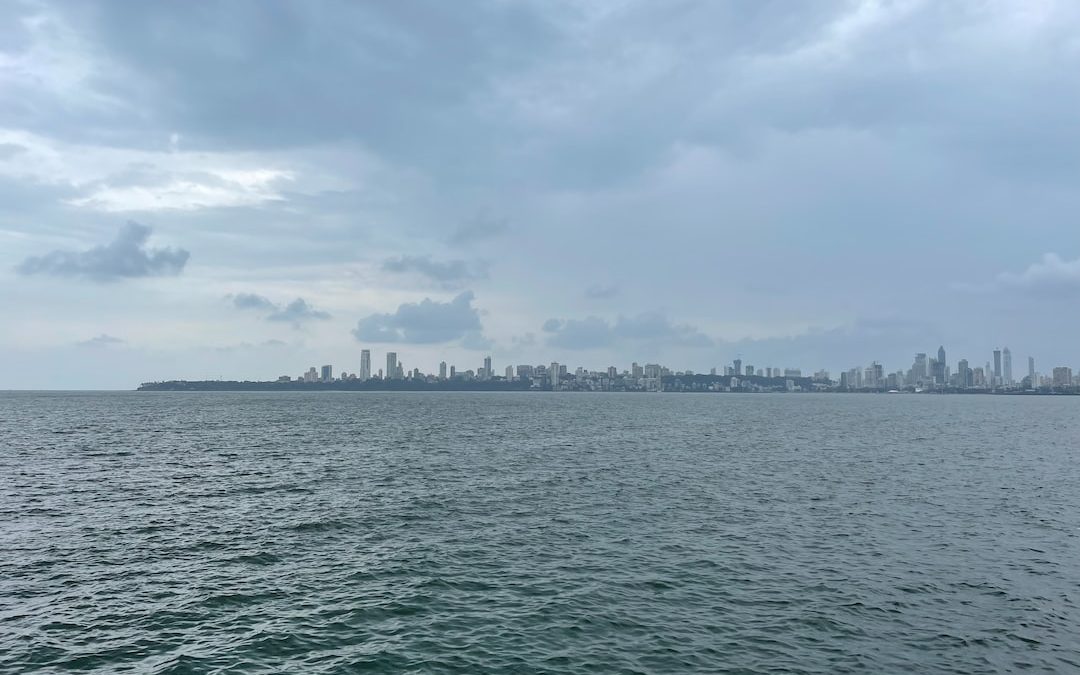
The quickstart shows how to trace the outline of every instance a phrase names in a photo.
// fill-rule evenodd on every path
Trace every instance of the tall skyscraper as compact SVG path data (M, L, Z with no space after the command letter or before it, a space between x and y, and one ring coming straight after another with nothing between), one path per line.
M932 373L935 383L943 385L947 383L947 370L948 372L946 357L946 353L943 346L939 346L934 372Z
M447 379L447 364L445 361L441 361L439 367L439 379L443 380Z
M1035 362L1034 358L1029 356L1028 361L1028 376L1030 379L1030 386L1033 388L1038 386L1038 382L1036 381Z
M1011 350L1006 346L1003 350L1002 354L1003 360L1003 373L1005 385L1010 386L1014 385L1012 366L1012 359Z
M993 375L994 379L993 384L996 386L1000 385L1002 381L1002 353L1000 349L993 350Z
M396 352L387 352L386 357L386 379L396 379L398 370L397 356Z
M733 362L734 370L735 374L740 377L743 375L742 362L741 358L736 358Z
M371 354L369 349L362 349L360 357L360 369L359 378L362 382L371 379Z
M922 383L926 381L928 374L928 358L926 353L916 353L912 368L912 383L913 385Z
M488 380L493 378L492 359L489 355L484 358L483 379Z
M551 362L549 370L549 377L552 389L557 390L559 386L560 374L560 365L556 362Z
M323 382L329 382L333 380L332 371L332 365L324 365L321 367L321 371L320 380Z
M514 379L514 369L512 365L508 365L505 369L505 374L504 376L507 381L510 381Z

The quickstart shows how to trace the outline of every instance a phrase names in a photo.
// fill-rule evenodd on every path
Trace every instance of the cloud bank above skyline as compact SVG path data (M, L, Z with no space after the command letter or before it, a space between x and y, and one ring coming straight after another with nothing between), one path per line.
M650 359L703 371L741 355L763 364L838 371L876 359L895 369L941 344L976 363L1003 344L1046 365L1080 365L1080 355L1066 336L1080 329L1070 305L1077 288L1080 128L1079 6L1061 2L885 0L687 2L669 6L634 0L420 3L228 3L193 12L178 5L45 1L7 3L0 13L0 296L0 387L129 387L151 377L272 377L329 361L349 370L361 346L399 349L412 364L431 369L442 359L472 368L481 349L503 364L579 359L590 368ZM90 364L76 342L123 335Z

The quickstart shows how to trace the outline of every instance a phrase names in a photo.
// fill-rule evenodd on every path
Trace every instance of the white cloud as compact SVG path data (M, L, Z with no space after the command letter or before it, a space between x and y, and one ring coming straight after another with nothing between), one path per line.
M69 186L80 192L80 196L66 200L69 205L107 212L186 210L221 207L250 206L284 199L282 190L296 183L297 171L281 166L285 160L264 155L244 153L185 152L164 147L160 151L118 148L100 145L68 143L26 132L0 129L0 144L22 147L22 152L7 157L0 155L0 176L46 184Z
M1080 291L1080 258L1073 260L1066 260L1054 253L1046 253L1040 261L1030 265L1022 272L1005 272L998 274L993 282L986 284L960 284L956 287L961 290L989 292L1001 290L1012 290L1028 293L1057 293L1071 291Z

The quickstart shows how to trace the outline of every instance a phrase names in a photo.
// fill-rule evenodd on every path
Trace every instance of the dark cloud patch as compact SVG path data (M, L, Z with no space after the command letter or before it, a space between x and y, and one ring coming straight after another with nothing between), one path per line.
M585 291L585 297L589 299L611 299L616 297L621 293L621 289L615 285L591 285Z
M277 305L264 296L252 293L242 293L230 296L234 306L238 309L246 309L265 311L276 311Z
M463 260L436 261L429 256L403 256L385 260L381 266L384 271L406 274L410 273L419 275L445 287L456 287L468 281L487 278L486 266L480 263L471 264Z
M288 322L297 325L310 320L327 320L331 318L330 314L324 311L317 310L302 298L298 298L270 314L265 318L269 321L282 322Z
M493 341L485 336L479 331L472 331L465 334L461 341L461 346L466 349L481 351L491 350L495 345Z
M547 17L527 4L492 3L485 0L464 0L455 3L425 2L411 7L398 3L360 3L332 1L320 7L239 3L192 12L178 8L133 6L121 12L106 5L91 8L65 7L65 12L128 69L145 90L132 92L146 116L164 127L184 129L190 136L234 145L286 147L355 138L380 152L403 153L417 160L467 162L469 158L444 142L465 133L478 140L484 137L468 114L470 101L491 86L496 74L515 71L537 60L550 40ZM132 125L146 124L139 115L129 114ZM124 85L117 76L108 83L118 88ZM22 117L33 122L30 109Z
M508 220L504 218L493 218L485 216L479 216L459 226L446 241L450 244L456 246L464 246L503 235L509 230Z
M103 333L97 336L77 343L78 346L87 347L106 347L112 345L117 345L125 343L123 339Z
M267 321L290 323L295 327L312 320L327 320L332 318L329 313L316 309L303 298L298 298L285 305L280 305L261 295L254 293L242 293L226 296L236 309L256 311L264 314Z
M614 323L599 317L591 316L581 319L548 319L541 328L548 335L547 344L553 347L578 350L608 348L624 342L643 342L686 347L708 347L713 345L713 340L693 327L682 324L674 324L661 313L647 312L633 317L619 316Z
M241 342L236 344L223 346L214 348L215 351L220 353L253 352L271 349L273 350L282 349L290 347L289 343L275 339L270 339L259 343Z
M512 336L511 340L512 346L520 348L534 346L537 342L535 333L527 332L525 334L518 336Z
M613 327L613 331L620 339L665 341L682 346L695 347L707 347L713 344L712 339L691 326L683 324L672 324L665 315L655 312L647 312L631 317L620 316Z
M174 276L181 273L190 256L188 251L177 248L148 248L146 244L152 231L150 227L129 221L120 231L114 240L108 244L79 252L57 250L40 257L29 257L16 267L16 271L23 275L41 275L71 278L83 278L98 282L110 282L128 278L136 278L160 276Z
M550 319L543 324L542 330L550 335L547 342L550 346L568 349L593 349L609 347L615 343L616 336L610 323L598 317L592 316L583 319L570 319L566 320Z
M26 147L13 143L0 143L0 160L4 160L12 158L26 151Z
M439 302L426 298L418 303L407 303L400 305L397 312L371 315L360 320L352 333L357 340L364 342L394 342L419 344L444 343L466 338L475 345L482 328L478 310L472 306L474 296L471 291L464 291L448 302Z

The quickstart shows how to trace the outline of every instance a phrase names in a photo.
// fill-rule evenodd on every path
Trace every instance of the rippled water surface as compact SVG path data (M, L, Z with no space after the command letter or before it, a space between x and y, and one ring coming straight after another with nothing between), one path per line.
M0 672L309 673L356 672L898 672L1079 671L1080 656L1080 398L959 396L447 394L321 393L0 394Z

